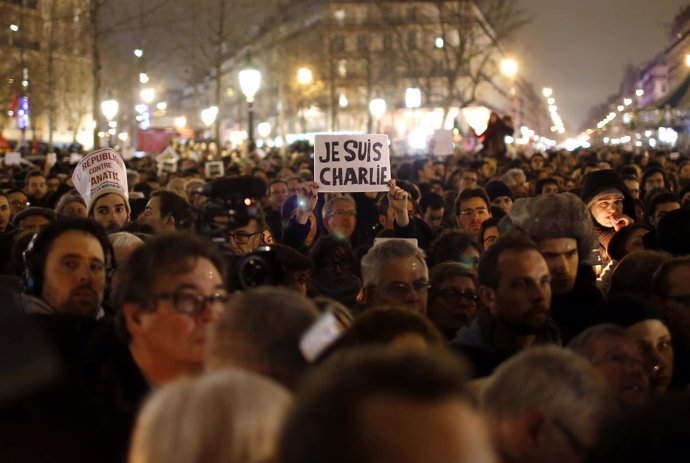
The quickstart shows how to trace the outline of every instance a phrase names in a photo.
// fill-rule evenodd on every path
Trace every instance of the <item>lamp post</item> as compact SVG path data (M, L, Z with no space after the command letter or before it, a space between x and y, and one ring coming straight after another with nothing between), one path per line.
M112 126L113 120L117 114L119 107L119 103L110 96L109 99L105 100L101 103L101 110L103 114L106 118L108 122L109 128L108 132L109 134L108 141L108 145L112 147L112 134L114 131Z
M372 116L376 119L377 123L377 133L381 133L381 120L385 113L387 108L385 100L381 98L375 98L370 101L369 105L369 109Z
M254 143L253 132L253 123L254 111L253 106L254 98L260 87L261 83L261 73L251 62L250 56L248 54L245 66L239 73L239 77L240 87L248 103L248 145L252 145Z

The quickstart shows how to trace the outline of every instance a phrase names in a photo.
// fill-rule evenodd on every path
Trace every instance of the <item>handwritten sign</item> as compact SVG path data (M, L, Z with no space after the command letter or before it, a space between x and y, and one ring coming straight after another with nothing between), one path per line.
M128 197L128 193L126 169L124 162L117 152L110 148L104 148L93 152L84 157L77 165L74 170L72 177L75 187L85 200L87 204L91 204L91 198L93 198L102 190L106 189L117 191L125 197Z
M315 154L314 158L315 172L314 180L318 183L320 192L351 192L388 191L387 183L391 178L390 159L388 141L388 136L381 134L355 135L343 135L329 134L329 135L315 135Z

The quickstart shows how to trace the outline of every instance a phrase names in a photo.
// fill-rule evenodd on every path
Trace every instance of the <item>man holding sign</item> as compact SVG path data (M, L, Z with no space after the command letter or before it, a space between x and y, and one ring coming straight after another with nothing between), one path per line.
M106 228L109 233L113 233L122 229L130 220L130 207L128 201L128 191L126 167L121 157L112 148L105 148L90 153L79 162L75 168L72 179L76 188L87 204L87 215Z

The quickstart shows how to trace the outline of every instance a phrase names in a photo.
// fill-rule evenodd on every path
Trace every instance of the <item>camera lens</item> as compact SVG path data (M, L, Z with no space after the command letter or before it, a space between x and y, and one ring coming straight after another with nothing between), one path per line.
M242 264L240 270L240 279L243 287L255 287L259 286L265 282L268 276L268 266L266 261L260 256L249 256Z

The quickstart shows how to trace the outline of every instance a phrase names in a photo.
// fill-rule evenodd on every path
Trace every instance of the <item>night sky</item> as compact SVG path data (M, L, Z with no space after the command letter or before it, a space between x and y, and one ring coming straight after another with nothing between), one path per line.
M589 108L605 101L608 96L618 92L626 64L631 63L636 65L647 61L664 48L668 42L669 25L682 7L688 4L688 0L519 0L534 20L522 30L514 48L509 50L521 64L521 71L537 88L552 87L561 116L570 134L575 136L584 122Z

